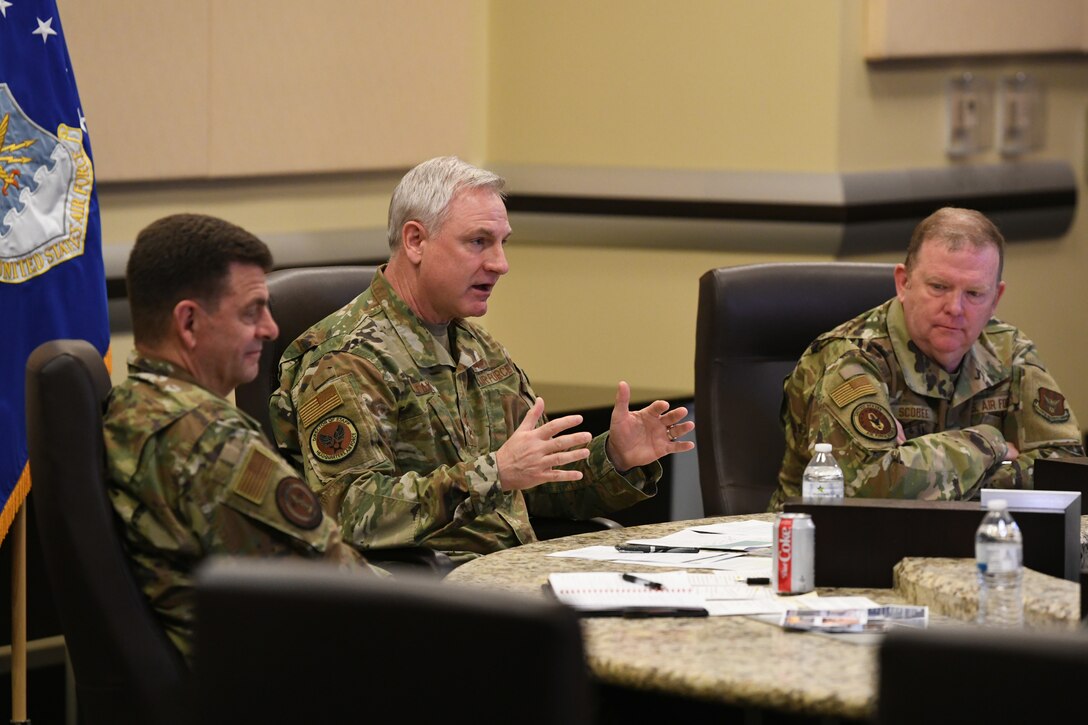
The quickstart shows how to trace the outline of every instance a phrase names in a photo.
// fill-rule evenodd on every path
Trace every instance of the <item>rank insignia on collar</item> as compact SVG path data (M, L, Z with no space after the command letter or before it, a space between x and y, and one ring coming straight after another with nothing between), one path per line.
M355 425L347 418L340 416L330 416L319 423L312 432L310 440L310 449L316 457L325 462L334 462L342 460L353 452L358 442L358 434Z
M318 498L300 479L293 477L288 477L281 480L277 486L276 493L276 500L277 508L287 521L303 530L311 530L317 527L321 522L323 515Z
M1037 398L1033 401L1032 406L1036 413L1051 423L1061 423L1070 420L1070 413L1065 404L1065 397L1059 392L1042 387L1038 391Z
M897 429L893 418L886 409L875 403L862 403L855 408L851 416L852 423L857 431L869 439L880 441L892 440L896 437Z

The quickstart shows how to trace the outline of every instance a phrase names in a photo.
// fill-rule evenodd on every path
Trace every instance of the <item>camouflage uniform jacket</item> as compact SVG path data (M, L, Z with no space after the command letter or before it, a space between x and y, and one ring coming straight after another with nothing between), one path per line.
M343 543L334 520L324 516L316 497L265 439L257 423L225 399L199 386L186 372L169 363L132 352L127 380L112 391L104 421L109 496L123 524L123 536L141 587L174 644L189 659L193 630L193 571L204 558L215 554L270 556L293 555L321 557L354 567L359 555Z
M770 509L780 508L786 497L801 495L801 477L817 441L829 442L844 473L846 495L853 496L949 500L973 498L980 487L1032 488L1032 463L1036 458L1083 455L1079 427L1059 388L1036 354L1035 345L1012 326L992 318L955 373L949 373L922 353L909 339L900 302L894 298L814 340L784 384L782 419L785 428L786 450ZM1002 465L1008 440L1021 452L1016 462ZM902 424L907 442L898 446L895 419Z
M269 403L274 432L283 453L297 462L329 511L337 512L346 540L363 549L421 544L448 553L455 562L536 540L528 514L583 519L633 504L654 494L661 469L658 462L620 475L605 456L605 433L592 441L588 460L580 462L581 481L545 484L525 492L501 490L495 453L520 423L535 398L527 377L509 358L504 348L480 327L459 319L448 326L453 358L394 291L380 270L369 289L343 308L318 323L287 348L280 363L280 387Z

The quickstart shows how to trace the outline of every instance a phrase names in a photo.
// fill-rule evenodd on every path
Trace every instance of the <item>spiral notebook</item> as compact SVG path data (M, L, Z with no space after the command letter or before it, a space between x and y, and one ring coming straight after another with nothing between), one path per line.
M586 616L615 616L638 617L663 616L708 616L702 597L689 582L685 571L660 573L640 573L636 576L628 575L636 581L626 581L623 574L615 572L590 572L556 573L549 575L550 590L558 600Z

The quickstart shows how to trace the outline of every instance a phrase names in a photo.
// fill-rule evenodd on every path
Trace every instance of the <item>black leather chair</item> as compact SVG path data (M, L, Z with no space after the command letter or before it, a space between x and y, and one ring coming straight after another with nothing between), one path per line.
M233 559L212 562L198 574L195 671L202 723L209 725L244 723L427 722L518 723L524 725L582 724L590 722L590 688L578 621L573 612L554 602L464 588L431 580L394 580L365 577L311 561Z
M920 723L1051 723L1077 721L1083 701L1083 688L1088 679L1088 634L1082 631L1050 632L1035 630L1004 631L962 627L954 629L904 630L889 632L881 646L879 656L878 724L884 725L913 725Z
M111 383L100 355L91 344L81 340L55 340L39 346L28 359L26 385L29 455L33 484L31 497L41 538L41 546L75 677L77 698L83 724L175 725L189 722L188 668L166 635L134 579L106 490L102 413Z
M271 441L275 442L269 415L269 397L279 386L278 363L287 347L300 335L317 322L345 305L369 287L376 270L373 266L346 265L321 267L293 268L274 271L267 276L271 312L279 328L279 338L264 345L260 359L258 376L251 382L241 385L235 391L236 404L260 423Z
M700 278L695 357L695 397L696 437L704 514L709 516L764 512L775 489L785 446L779 418L783 383L808 345L822 333L894 296L893 265L852 263L771 263L710 270Z
M259 421L270 439L274 441L268 410L268 399L279 386L278 363L287 347L312 325L344 306L369 286L377 268L366 266L330 266L282 269L269 274L267 280L270 297L270 308L279 328L279 337L263 347L258 373L254 381L238 387L235 392L235 399L238 406ZM545 539L612 528L623 528L616 522L600 516L586 521L577 522L550 518L534 518L532 522L538 538ZM367 555L378 565L394 560L410 564L420 562L417 549L409 548L401 550L384 550ZM440 561L427 564L440 573L448 570L448 561Z

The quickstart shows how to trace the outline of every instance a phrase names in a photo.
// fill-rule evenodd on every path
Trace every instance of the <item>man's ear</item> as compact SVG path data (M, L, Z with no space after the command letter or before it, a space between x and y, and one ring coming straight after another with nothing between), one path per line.
M175 332L186 350L191 350L195 348L197 343L198 307L197 303L192 300L182 300L175 305L172 315Z
M998 303L1003 295L1005 288L1006 283L1003 280L998 282L993 307L991 311L991 315L995 312Z
M895 266L894 274L897 296L900 302L902 302L908 285L909 278L909 274L904 264L900 263Z
M405 223L401 232L401 238L402 247L408 258L413 264L417 265L421 262L423 254L423 249L427 240L427 233L425 227L417 221L412 220Z

